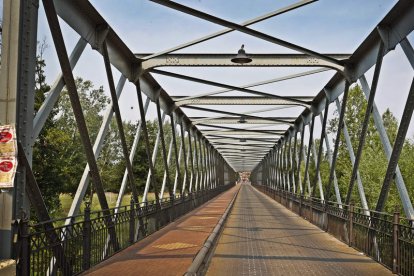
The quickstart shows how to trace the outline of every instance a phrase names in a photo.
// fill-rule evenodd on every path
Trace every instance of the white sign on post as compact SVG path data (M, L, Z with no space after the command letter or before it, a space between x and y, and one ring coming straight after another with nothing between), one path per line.
M0 188L12 188L14 183L14 179L17 167L17 144L15 127L11 125L0 126Z

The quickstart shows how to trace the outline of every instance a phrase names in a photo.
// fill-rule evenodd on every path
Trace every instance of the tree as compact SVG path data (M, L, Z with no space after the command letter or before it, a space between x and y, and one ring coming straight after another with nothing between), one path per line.
M368 204L371 209L375 208L384 178L388 163L380 138L372 117L370 118L365 143L360 161L359 170L364 188ZM354 151L356 153L359 141L367 103L360 86L356 85L350 89L345 116L345 120L351 140ZM342 196L345 196L348 190L352 169L348 151L345 142L343 134L341 138L336 168L336 172ZM392 144L395 139L398 128L398 122L389 109L387 109L382 116L386 131ZM406 176L406 187L413 187L414 179L410 179L411 173L408 173L409 169L407 159L414 161L412 157L407 153L413 153L411 144L407 140L399 162L407 173L402 174ZM396 190L396 186L392 185L386 208L387 211L392 212L396 205L400 205L400 201ZM328 126L328 133L336 133L338 122L338 117L330 120ZM357 188L355 183L352 195L352 200L359 206L360 202Z
M63 215L59 211L60 206L59 195L64 192L72 195L76 192L81 176L87 163L67 90L63 88L59 99L48 118L39 136L35 142L33 154L33 170L47 206L51 215ZM103 148L97 161L105 191L118 192L122 181L126 166L115 118L113 117L107 134L104 138ZM103 86L96 88L92 82L78 77L75 81L91 143L95 141L102 122L104 111L108 108L110 101L109 97L105 95ZM40 108L50 90L50 86L46 82L46 77L44 71L46 64L43 56L48 46L44 39L39 45L36 68L35 113ZM149 168L145 146L142 136L133 161L133 169L139 193L143 193ZM123 125L125 132L128 150L130 150L139 124L129 121L124 121ZM160 189L162 183L164 171L164 166L161 156L162 152L159 148L155 170L155 182ZM147 129L149 136L151 152L153 150L158 130L158 122L154 121L147 121ZM165 140L167 148L171 137L171 129L169 124L164 124ZM175 164L171 161L170 171L175 171ZM130 187L128 183L126 192L130 192ZM173 175L170 180L173 183Z
M55 123L52 118L58 113L56 108L52 110L51 114L46 121L41 133L39 135L34 144L33 151L33 170L47 207L52 215L59 209L60 205L59 196L60 192L60 188L63 184L63 180L59 177L61 174L61 168L57 163L59 156L59 147L57 147L53 140L53 135L55 127ZM36 114L45 98L46 94L50 91L50 87L46 82L46 78L44 73L44 69L46 65L43 56L44 52L48 47L44 39L42 42L38 44L38 50L37 61L35 71L35 112Z
M60 147L59 164L63 167L62 176L65 180L65 184L62 187L62 192L73 194L76 190L86 162L86 158L83 149L81 140L67 90L64 89L57 104L58 111L54 118L55 126L53 136L54 143ZM102 113L109 102L108 98L104 93L103 87L95 89L92 82L78 77L75 80L87 127L90 139L92 142L96 139L102 120Z

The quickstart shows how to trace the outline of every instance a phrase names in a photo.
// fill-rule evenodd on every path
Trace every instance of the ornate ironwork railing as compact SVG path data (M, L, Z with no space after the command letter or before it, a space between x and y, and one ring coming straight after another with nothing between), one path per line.
M154 201L143 204L131 202L130 205L109 209L110 216L105 216L103 211L91 212L87 205L83 214L76 216L35 224L31 224L27 221L16 222L14 226L17 232L17 242L15 246L18 258L17 275L76 275L103 261L115 253L150 235L171 222L235 185L229 184L209 190L200 190L186 195L163 199L158 203ZM115 228L116 237L112 238L108 227ZM68 219L72 221L68 226L64 223ZM51 237L55 239L51 243Z
M414 276L414 222L400 217L399 212L396 212L392 215L384 213L361 209L351 205L340 204L333 202L327 202L316 198L300 196L291 192L279 189L273 189L269 187L260 185L254 185L257 189L293 211L310 222L344 242L362 252L376 261L382 264L397 274L407 276Z

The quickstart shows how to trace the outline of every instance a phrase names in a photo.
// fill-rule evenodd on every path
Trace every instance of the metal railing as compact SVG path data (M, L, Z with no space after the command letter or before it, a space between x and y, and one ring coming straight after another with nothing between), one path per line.
M97 211L91 212L87 205L83 214L67 218L63 218L31 225L26 219L15 223L14 228L18 237L15 246L17 258L17 275L76 275L103 261L115 253L129 246L151 234L235 185L233 183L208 190L201 190L184 195L163 199L158 203L154 201L140 204L132 201L130 205L109 209L110 216L105 216L103 211ZM115 228L116 238L111 241L109 227ZM68 218L73 222L69 225L63 224ZM49 225L53 225L52 229Z
M406 276L414 276L414 232L413 221L401 217L398 211L392 215L385 213L362 209L354 206L353 204L347 205L324 201L320 199L295 194L291 192L279 189L273 189L269 187L260 185L254 185L257 189L275 200L305 219L344 242L365 254L390 269L394 273Z

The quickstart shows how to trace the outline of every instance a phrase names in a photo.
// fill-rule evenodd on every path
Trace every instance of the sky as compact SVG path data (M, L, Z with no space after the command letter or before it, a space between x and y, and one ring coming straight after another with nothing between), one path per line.
M352 0L325 0L315 2L290 12L250 26L256 30L321 53L338 53L351 54L397 2L389 0L362 1ZM223 29L223 27L170 9L147 0L92 0L91 2L130 49L136 53L154 53ZM413 71L401 49L399 45L385 57L376 97L376 102L381 114L388 108L400 119L411 82L413 78ZM236 23L241 22L292 4L297 1L243 0L182 0L177 2ZM309 70L309 68L201 68L165 67L160 69L238 86ZM181 53L236 53L243 43L247 53L296 53L293 51L242 33L231 33L179 51ZM284 96L294 95L315 96L336 72L328 71L319 74L273 84L256 87L261 91ZM75 69L74 74L93 81L96 86L103 85L107 92L108 88L102 57L88 46ZM152 74L169 95L192 95L218 90L215 87ZM42 6L39 7L38 40L45 38L49 46L45 54L47 82L52 83L59 72L59 65ZM120 100L123 118L134 121L138 119L137 103L134 85L127 83ZM78 35L61 20L62 29L69 54L78 40ZM289 110L283 110L261 113L262 115L279 116L297 116L303 111L302 107ZM232 107L234 111L247 111L266 107L255 107ZM189 116L198 116L203 113L185 110ZM411 123L408 137L414 137L414 124ZM369 83L371 83L373 68L366 75ZM114 80L118 79L120 75L114 68ZM149 113L155 114L153 104ZM413 45L413 34L408 38ZM239 91L228 94L240 95ZM315 128L321 127L319 121Z

